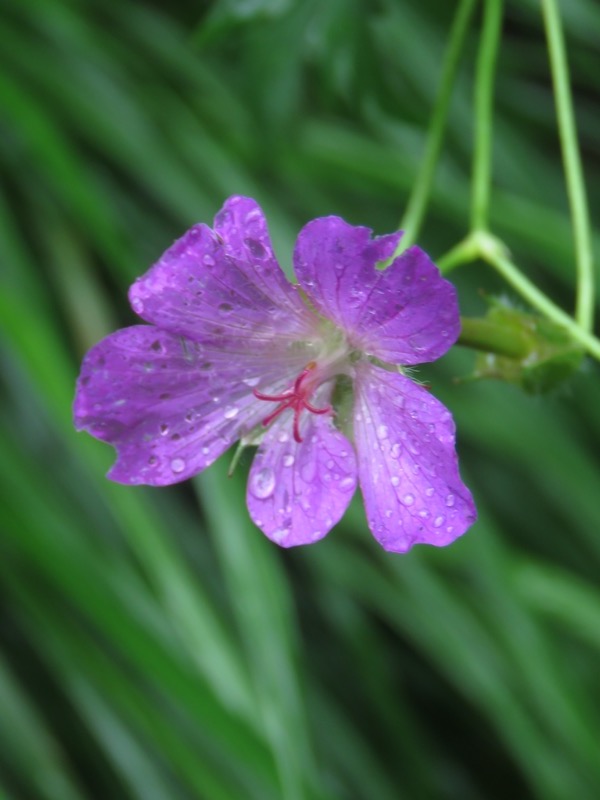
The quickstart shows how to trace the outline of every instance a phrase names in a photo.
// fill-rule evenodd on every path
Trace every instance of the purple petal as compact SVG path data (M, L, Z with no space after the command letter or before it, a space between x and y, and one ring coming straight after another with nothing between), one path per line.
M288 282L274 257L264 215L256 203L248 198L234 197L229 199L216 217L214 231L204 224L195 225L165 253L159 261L131 287L129 295L132 308L145 320L169 331L236 352L270 348L275 337L282 345L294 340L310 338L314 327L314 317L302 300L296 287Z
M376 270L376 264L391 257L400 238L400 233L372 239L369 228L352 226L338 217L326 217L309 222L299 234L294 255L294 262L297 279L318 311L344 329L352 346L391 363L410 365L432 361L443 355L456 340L460 329L458 304L454 287L441 276L438 269L424 252L417 247L410 247L385 270Z
M291 412L285 412L269 428L252 464L248 482L247 503L252 520L270 539L285 547L312 543L324 537L343 515L352 497L357 483L355 454L351 444L335 427L331 417L307 415L302 429L303 440L300 444L293 440Z
M135 326L115 332L96 345L86 356L78 382L74 408L76 427L114 445L118 452L118 459L109 474L112 479L125 484L167 485L186 479L208 466L241 435L261 423L269 409L252 395L252 388L259 383L275 390L290 382L299 365L286 359L283 363L275 355L267 361L259 355L232 356L150 326Z
M476 510L470 493L460 479L455 448L455 426L449 411L434 397L420 386L401 374L389 372L364 362L356 367L354 427L359 463L359 476L369 525L375 537L387 551L404 552L417 543L447 545L467 530L476 518Z

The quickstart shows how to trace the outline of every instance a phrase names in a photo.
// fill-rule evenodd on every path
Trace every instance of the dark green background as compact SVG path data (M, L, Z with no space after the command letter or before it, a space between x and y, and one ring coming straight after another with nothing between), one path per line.
M463 475L475 494L481 519L463 539L443 551L421 546L403 557L382 552L367 530L359 500L324 543L282 552L249 523L243 489L250 456L229 482L222 462L190 484L161 490L115 486L104 479L112 449L72 430L70 407L78 364L86 349L110 331L137 321L126 303L126 289L191 222L210 221L229 194L250 194L264 206L282 265L289 268L294 237L306 220L332 213L385 234L397 227L420 162L455 3L442 0L226 0L209 4L84 0L4 0L0 15L0 313L2 371L0 471L0 796L5 800L385 800L527 798L583 800L600 796L600 523L599 494L600 382L593 362L555 395L531 398L502 383L455 383L472 369L473 354L459 348L420 374L455 414ZM511 0L508 4L498 67L492 214L495 233L505 238L518 265L568 311L573 304L573 247L541 18L535 0ZM472 140L472 87L479 23L476 13L454 93L446 142L420 244L436 257L466 234ZM591 212L598 214L600 189L598 118L600 10L594 0L563 0L563 12ZM487 266L476 264L454 272L464 314L484 313L482 294L506 291Z

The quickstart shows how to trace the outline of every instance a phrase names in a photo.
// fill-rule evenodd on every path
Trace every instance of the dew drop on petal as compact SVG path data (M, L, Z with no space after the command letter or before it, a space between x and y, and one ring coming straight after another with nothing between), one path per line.
M167 435L169 431L169 427L167 424L163 423L164 424L160 424L159 428L161 436L165 436Z
M228 303L223 303L219 304L218 309L219 313L223 315L229 314L233 309L232 305Z
M438 528L442 526L445 520L445 516L441 515L437 517L436 517L433 523L434 528Z
M271 534L271 538L277 543L281 543L289 533L289 529L283 528L276 530Z
M250 252L253 256L260 259L264 258L267 253L265 248L261 242L257 240L250 238L246 238L244 241Z
M214 258L213 258L209 255L207 254L203 256L203 261L206 266L210 267L214 266L215 262Z
M387 426L382 424L377 427L376 434L378 439L382 440L386 439L388 435L388 428Z
M182 473L185 468L185 461L180 458L176 458L171 461L171 470L175 473Z
M227 407L224 412L224 418L229 420L235 418L239 412L238 408L234 406L230 406L232 407Z
M446 507L450 507L454 506L455 502L455 496L451 493L447 495L446 500Z
M402 497L402 501L405 505L409 506L413 505L415 499L413 495L409 493Z
M276 481L275 475L272 469L267 467L264 467L254 474L251 480L250 487L251 492L259 499L265 499L271 496L274 492Z
M432 487L428 487L425 491L425 495L428 497L432 497L434 494L434 488Z
M294 455L290 454L285 454L282 460L284 467L291 467L294 463L295 460Z
M349 491L354 489L356 484L355 480L352 476L348 476L339 481L338 487L343 491Z
M391 484L396 487L400 484L400 478L397 476L392 476L390 480Z
M395 459L399 458L401 450L401 445L398 443L394 443L390 449L390 456Z

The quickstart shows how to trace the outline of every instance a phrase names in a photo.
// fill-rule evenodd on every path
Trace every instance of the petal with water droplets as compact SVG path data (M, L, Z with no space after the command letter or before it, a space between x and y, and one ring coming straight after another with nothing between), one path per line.
M77 387L74 409L76 427L117 447L118 459L108 475L115 481L128 484L168 485L185 479L207 467L241 435L261 423L265 413L264 404L254 398L251 387L259 375L264 382L279 380L290 367L289 360L265 359L251 353L237 359L193 341L161 331L153 326L134 326L113 333L91 349L84 360Z
M335 427L331 418L308 415L302 428L303 440L300 444L293 439L291 412L284 412L267 431L253 462L248 480L247 503L252 520L272 540L284 547L312 543L324 537L343 515L352 497L357 483L355 454L349 442Z
M295 286L288 282L274 256L264 216L259 206L253 200L232 196L216 216L214 230L204 224L195 225L168 249L156 264L130 287L129 297L132 307L144 320L166 330L234 352L264 350L285 346L296 340L309 338L314 331L315 317L303 302Z
M400 238L400 233L372 239L369 228L350 225L340 218L331 216L317 219L307 224L299 234L294 255L295 274L317 310L344 329L352 346L391 363L410 365L432 361L443 355L456 340L460 330L458 305L454 286L443 278L425 252L415 246L408 248L385 270L377 269L376 265L392 256Z
M386 371L364 362L356 368L354 427L359 466L359 476L369 525L375 537L386 550L403 553L416 544L447 545L467 530L476 518L475 507L470 493L460 478L455 447L455 426L449 411L426 390L403 375Z

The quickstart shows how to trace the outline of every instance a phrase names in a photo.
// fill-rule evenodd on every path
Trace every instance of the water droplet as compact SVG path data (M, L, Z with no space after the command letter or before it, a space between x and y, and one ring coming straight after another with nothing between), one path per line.
M269 497L273 494L275 488L276 482L275 474L271 468L265 467L257 471L252 477L250 487L253 494L259 499L265 499Z
M342 450L340 453L340 457L345 458L347 458L348 454L349 453L345 450Z
M227 303L223 303L219 304L218 309L219 313L224 314L228 314L233 310L233 306L231 304Z
M312 541L316 541L322 537L322 532L318 530L317 530L312 533Z
M174 473L182 473L185 468L185 461L180 458L176 458L171 461L171 468Z
M423 509L418 512L419 517L424 518L424 519L429 517L430 513L428 510L424 509Z
M225 409L224 414L224 418L229 420L235 418L239 412L238 408L234 406L230 406Z
M187 413L184 418L186 422L191 423L194 417L193 411L192 413L191 411Z
M163 437L167 435L169 431L169 427L167 424L163 423L159 426L160 433Z
M390 481L392 485L396 487L399 486L400 482L400 478L399 477L394 475L394 476L391 477Z
M153 455L148 459L148 464L151 466L153 466L157 464L158 463L158 459L157 457Z
M409 440L408 448L411 454L416 455L420 454L420 450L418 442L416 439L413 438Z
M401 445L398 443L394 443L391 448L390 451L390 456L395 459L399 458L401 451Z
M252 377L243 379L243 383L246 385L251 388L255 387L258 383L260 379L259 375L254 377Z
M271 535L272 540L280 544L286 537L289 533L289 529L283 528L274 531Z
M455 496L451 493L447 495L446 500L446 507L450 507L454 506L455 502Z
M203 455L208 455L210 451L210 448L206 446L204 446L201 451Z
M436 528L438 528L442 526L445 520L445 516L441 515L437 517L436 517L432 525Z
M203 256L203 262L206 266L211 267L215 265L215 261L213 257L208 254L207 254Z
M433 487L429 487L425 490L425 494L427 497L431 497L434 495L434 491L435 491Z
M285 454L282 460L284 467L291 467L294 463L295 459L294 455L290 454Z
M409 506L413 505L415 499L413 495L409 493L405 495L404 495L402 499L402 501L405 505Z
M253 256L260 259L264 258L267 253L266 249L261 242L255 239L250 238L246 238L244 241L250 252Z
M392 517L393 513L394 512L390 509L388 509L385 511L385 515L388 519Z
M162 343L158 340L156 340L150 345L150 349L154 351L155 352L163 352L164 350Z
M141 314L144 309L144 305L142 300L138 297L134 297L131 301L131 305L133 309L136 313Z
M334 461L331 459L329 459L326 464L327 468L329 469L333 469L335 465Z
M385 425L379 425L377 428L376 433L377 437L382 440L387 438L388 434L388 427Z
M355 489L356 482L354 478L350 476L345 476L339 483L339 488L343 491L349 491Z

